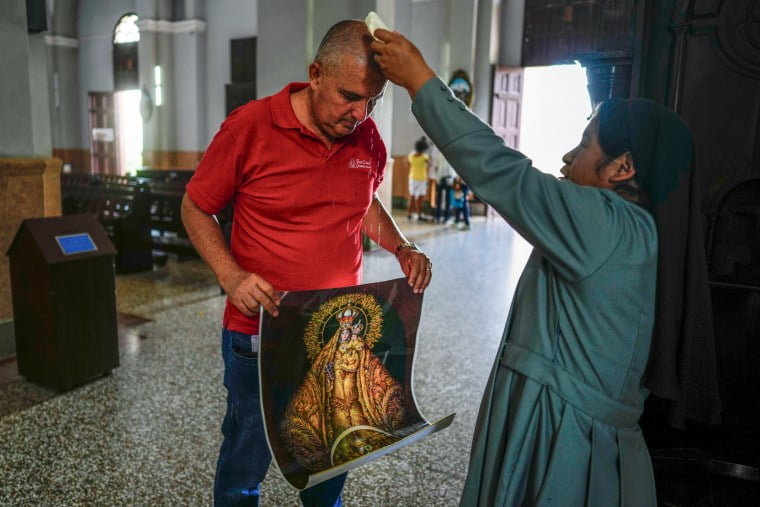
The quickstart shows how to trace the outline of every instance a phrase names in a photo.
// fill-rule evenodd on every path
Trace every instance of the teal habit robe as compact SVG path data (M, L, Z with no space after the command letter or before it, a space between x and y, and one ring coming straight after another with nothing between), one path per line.
M534 248L518 284L497 357L487 384L475 431L469 470L461 502L463 506L539 505L579 506L656 505L655 489L650 457L638 423L648 391L640 384L648 359L654 317L657 259L657 232L654 219L646 210L608 190L577 185L536 170L524 155L508 148L492 130L455 98L444 82L437 78L429 80L415 96L411 109L424 130L475 194L500 214Z

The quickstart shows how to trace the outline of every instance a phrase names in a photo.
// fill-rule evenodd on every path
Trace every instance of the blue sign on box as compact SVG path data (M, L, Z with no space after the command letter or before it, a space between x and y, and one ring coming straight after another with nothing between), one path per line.
M91 237L88 233L80 233L78 234L73 234L57 236L55 238L59 245L64 255L70 255L96 251L97 248Z

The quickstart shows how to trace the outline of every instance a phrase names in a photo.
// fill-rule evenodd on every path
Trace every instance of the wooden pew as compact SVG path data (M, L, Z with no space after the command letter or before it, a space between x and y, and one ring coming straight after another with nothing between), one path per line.
M152 262L165 262L167 253L177 254L181 260L198 257L181 220L181 204L186 185L194 172L189 170L175 171L145 169L137 171L137 176L73 174L62 174L61 179L63 214L93 213L111 238L119 252L123 252L124 262L117 262L117 272L125 272L152 269ZM231 208L227 208L217 216L228 243L232 217Z
M149 187L125 176L104 175L61 174L62 214L93 214L106 231L117 250L115 265L117 273L127 273L152 269L152 245L149 221Z
M186 185L194 172L190 170L165 170L143 169L137 171L136 179L142 183L146 184L150 190L149 220L154 248L159 251L175 253L184 257L198 257L190 241L186 230L181 220L181 204Z

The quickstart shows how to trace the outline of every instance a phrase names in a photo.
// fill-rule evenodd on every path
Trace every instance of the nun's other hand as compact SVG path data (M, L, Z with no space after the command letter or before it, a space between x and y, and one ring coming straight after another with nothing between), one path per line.
M436 75L428 65L416 46L398 32L392 32L382 29L375 29L374 36L381 40L372 42L372 49L375 53L375 59L387 79L407 89L412 98L421 87L430 79Z

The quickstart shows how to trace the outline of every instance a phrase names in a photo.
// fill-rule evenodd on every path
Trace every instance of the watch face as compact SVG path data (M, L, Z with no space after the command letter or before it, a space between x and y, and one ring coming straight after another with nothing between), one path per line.
M395 252L396 256L399 256L402 251L410 249L413 250L418 250L418 246L414 243L406 242L400 244L396 247Z

